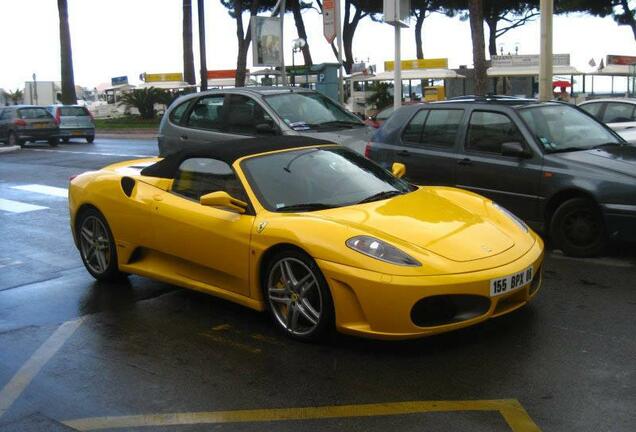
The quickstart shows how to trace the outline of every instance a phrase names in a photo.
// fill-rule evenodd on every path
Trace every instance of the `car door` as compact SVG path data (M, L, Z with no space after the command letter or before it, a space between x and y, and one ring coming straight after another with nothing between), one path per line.
M241 214L225 209L201 205L199 200L202 195L217 191L225 191L234 197L247 202L247 198L241 184L230 166L225 162L208 158L190 158L182 162L175 177L171 190L159 193L155 197L156 209L154 221L154 228L158 249L169 256L182 275L199 282L242 295L249 295L250 235L255 216L249 212Z
M219 141L235 138L232 134L227 133L226 126L224 119L224 94L210 94L197 99L185 114L185 118L178 124L173 123L168 136L164 138L169 144L171 152L174 147L173 143L177 141L183 144L203 145ZM178 106L175 111L179 109Z
M457 142L458 134L464 113L464 109L436 108L419 110L411 119L402 133L401 141L402 147L394 149L397 160L407 166L407 179L416 184L439 185L452 185L456 184L457 162Z
M457 185L488 197L517 214L521 218L531 221L540 221L539 212L539 190L542 166L542 157L527 144L531 138L530 134L524 135L509 114L505 112L476 109L471 112L464 139L463 156L458 161L458 180ZM502 145L506 142L519 142L529 154L527 158L502 155Z
M608 102L604 111L602 121L621 135L629 132L627 131L633 132L632 130L636 129L636 105L624 102Z

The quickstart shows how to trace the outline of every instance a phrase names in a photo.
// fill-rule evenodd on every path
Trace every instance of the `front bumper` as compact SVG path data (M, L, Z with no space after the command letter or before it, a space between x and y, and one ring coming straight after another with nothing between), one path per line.
M636 205L608 204L603 204L602 206L606 229L608 235L611 239L615 239L623 241L636 241Z
M437 334L469 326L513 311L528 303L539 291L542 280L543 244L538 237L536 243L526 254L514 262L491 269L475 272L449 275L431 276L395 276L347 266L323 260L317 262L329 284L334 303L337 330L344 333L379 339L406 339ZM422 300L434 296L450 296L478 298L487 306L481 314L451 323L425 327L416 325L412 319L412 313L415 305ZM535 276L532 283L500 296L490 297L490 280L519 272L532 265Z

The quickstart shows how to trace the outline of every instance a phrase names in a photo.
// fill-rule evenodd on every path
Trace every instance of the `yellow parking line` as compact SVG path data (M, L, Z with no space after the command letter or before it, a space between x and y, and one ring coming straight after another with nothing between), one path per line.
M85 318L81 318L76 320L66 322L59 326L51 336L42 344L13 377L4 387L0 392L0 416L1 418L44 366L72 335L81 324Z
M422 401L351 405L244 410L156 414L88 418L63 421L65 425L81 431L89 431L102 429L131 428L150 426L166 426L247 422L258 422L296 420L308 420L338 418L366 417L438 412L471 411L499 411L513 432L539 432L540 430L517 400L506 399L507 400L443 401Z

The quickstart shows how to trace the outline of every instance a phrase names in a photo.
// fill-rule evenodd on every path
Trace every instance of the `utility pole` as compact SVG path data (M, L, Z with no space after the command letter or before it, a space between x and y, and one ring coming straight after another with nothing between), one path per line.
M344 97L343 72L343 67L342 54L343 48L342 37L341 14L341 5L340 0L335 0L335 18L337 45L338 43L337 55L338 53L337 59L339 67L338 69L339 101L342 106L345 102Z
M553 91L552 87L553 73L553 45L552 41L553 29L553 0L540 0L541 27L540 67L539 80L539 101L547 101L553 99Z
M401 106L402 102L402 91L401 58L401 28L397 21L394 25L394 40L395 44L394 63L394 109L397 110Z
M197 0L198 4L198 24L199 36L200 58L200 76L201 82L200 87L201 91L205 91L208 89L207 82L207 71L206 58L205 31L204 8L204 0Z

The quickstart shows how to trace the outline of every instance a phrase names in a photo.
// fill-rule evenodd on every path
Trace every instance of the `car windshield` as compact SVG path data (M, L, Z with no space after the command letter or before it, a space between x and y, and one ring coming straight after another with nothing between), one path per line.
M597 121L574 108L565 104L552 104L548 105L533 106L520 108L519 112L531 131L536 137L548 153L583 150L587 150L601 145L620 144L623 142Z
M362 202L374 201L409 192L415 188L408 183L395 177L391 173L360 155L345 148L328 147L324 148L308 148L259 156L245 160L241 166L262 205L270 211L307 211L346 206Z
M329 127L342 128L364 126L360 119L346 111L328 98L319 93L307 92L295 92L293 93L288 93L265 96L265 100L283 121L290 127L295 130L300 130L317 129Z
M43 108L23 108L18 110L19 118L24 119L50 119L51 115Z

